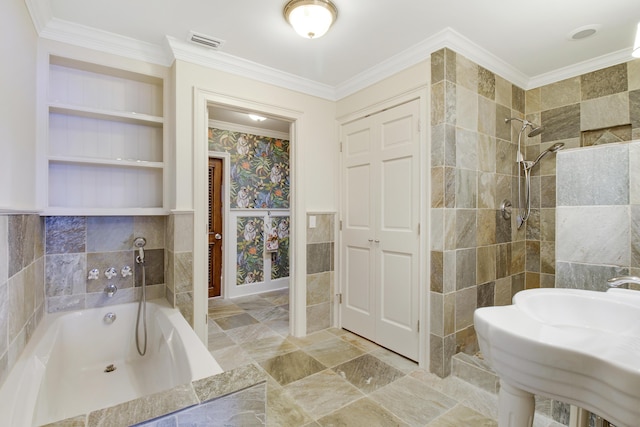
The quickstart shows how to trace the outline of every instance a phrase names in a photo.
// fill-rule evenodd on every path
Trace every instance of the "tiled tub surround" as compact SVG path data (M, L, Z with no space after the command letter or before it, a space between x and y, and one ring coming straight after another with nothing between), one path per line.
M606 280L614 276L627 275L640 275L640 140L629 143L611 144L567 151L558 155L557 194L557 234L556 287L605 291L607 288Z
M129 426L137 425L148 427L173 427L201 425L210 425L212 419L222 425L255 426L264 425L266 417L266 375L252 364L179 386L170 390L154 394L86 414L48 425L45 427L70 427Z
M38 215L0 215L0 386L3 384L42 318L44 313L44 270L43 219Z
M137 354L134 329L139 305L134 303L69 312L49 313L40 324L0 392L0 409L5 423L14 427L46 424L170 389L186 383L222 373L222 370L178 311L161 298L146 303L146 329L148 340L144 357ZM114 321L105 324L104 319L108 313L114 314ZM115 368L111 371L104 369L110 365Z
M333 323L333 296L335 292L334 279L335 263L334 259L335 247L335 213L328 213L307 213L307 274L306 289L307 333L311 333L331 327ZM310 228L311 217L315 217L315 228Z
M165 217L70 217L45 217L45 281L44 286L47 312L68 311L136 301L139 300L142 275L141 268L135 261L136 253L133 249L133 239L140 236L146 238L145 259L147 298L152 299L165 296ZM103 289L110 283L115 284L119 290L111 297L107 296ZM109 280L105 277L104 273L108 267L114 267L118 275ZM132 267L134 274L125 278L119 273L124 266ZM88 272L94 268L99 269L99 278L95 280L88 280Z
M193 283L193 270L194 224L192 211L174 211L167 217L166 222L165 242L166 248L165 277L166 289L166 298L174 307L178 308L189 324L193 325L194 288Z

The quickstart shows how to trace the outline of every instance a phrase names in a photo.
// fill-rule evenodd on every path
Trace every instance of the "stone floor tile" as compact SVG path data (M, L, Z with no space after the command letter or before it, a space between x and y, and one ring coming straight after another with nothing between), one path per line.
M330 368L362 355L364 352L356 347L338 338L332 338L309 346L304 349L307 353L321 362L326 366Z
M260 323L254 318L245 312L241 314L237 314L230 316L226 317L216 318L215 321L223 330L227 330L252 324Z
M365 354L361 356L339 365L333 368L334 373L335 372L365 393L370 393L384 386L405 376L405 374L373 356L369 354Z
M452 409L428 424L427 427L497 427L497 422L473 410L462 405L458 404Z
M390 427L409 426L407 424L386 410L376 403L367 398L362 398L318 420L319 424L324 427Z
M458 403L453 399L433 389L424 383L410 376L406 376L384 387L377 390L369 395L370 398L398 417L412 425L425 425L455 406Z
M328 369L292 383L284 387L288 395L293 399L311 416L315 419L323 417L364 396L357 388L347 382L334 372Z
M298 350L271 358L260 363L263 369L281 385L284 386L288 384L301 379L325 369L324 365L302 351Z

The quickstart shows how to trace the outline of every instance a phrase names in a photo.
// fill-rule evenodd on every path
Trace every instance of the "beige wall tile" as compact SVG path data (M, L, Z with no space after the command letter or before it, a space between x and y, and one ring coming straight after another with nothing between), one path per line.
M461 55L457 55L456 60L456 81L457 85L461 86L477 94L478 82L478 65Z
M628 91L636 90L640 89L640 59L636 59L627 63L628 81Z
M582 102L580 113L580 129L583 131L587 130L604 128L627 124L630 120L629 109L629 96L628 91L616 94L598 98Z
M496 103L508 107L510 110L512 103L512 84L500 76L496 76Z
M540 110L547 110L580 102L581 100L580 77L575 77L540 87L541 106Z

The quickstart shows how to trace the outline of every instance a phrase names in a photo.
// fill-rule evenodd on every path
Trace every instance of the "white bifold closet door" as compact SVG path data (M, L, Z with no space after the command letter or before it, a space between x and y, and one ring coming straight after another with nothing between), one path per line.
M415 100L344 125L341 130L343 164L342 201L341 278L343 299L340 306L342 327L414 360L418 359L419 281L420 174L419 167L419 102Z

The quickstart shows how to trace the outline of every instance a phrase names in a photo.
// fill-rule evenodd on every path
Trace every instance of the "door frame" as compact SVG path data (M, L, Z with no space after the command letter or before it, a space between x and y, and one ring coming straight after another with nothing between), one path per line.
M289 324L290 334L296 337L306 336L306 228L305 187L301 172L304 168L304 151L302 145L297 143L304 125L304 116L303 112L241 98L234 97L194 86L193 91L193 109L194 113L193 134L193 180L194 228L193 275L194 295L193 308L194 330L202 341L207 345L208 337L207 323L208 319L207 241L206 234L208 203L207 199L208 183L208 106L214 104L224 108L250 111L290 122L290 187L291 236L289 300L290 308L290 319Z
M430 179L431 152L430 147L430 128L429 87L421 87L379 102L352 113L342 116L337 119L338 132L341 139L343 125L382 111L418 99L420 111L419 161L420 199L419 203L420 209L419 264L419 319L420 323L419 336L419 351L418 362L420 367L428 371L430 360L430 348L429 339L431 323L430 314L430 236L431 231L430 216L430 202L431 198ZM339 181L340 221L345 208L342 204L344 179L343 172L343 156L339 155ZM336 260L339 271L343 270L342 259L342 231L338 235L336 249ZM342 323L339 298L334 303L335 323L338 327L342 327ZM343 293L345 285L342 281L342 274L336 274L337 288L339 293Z

